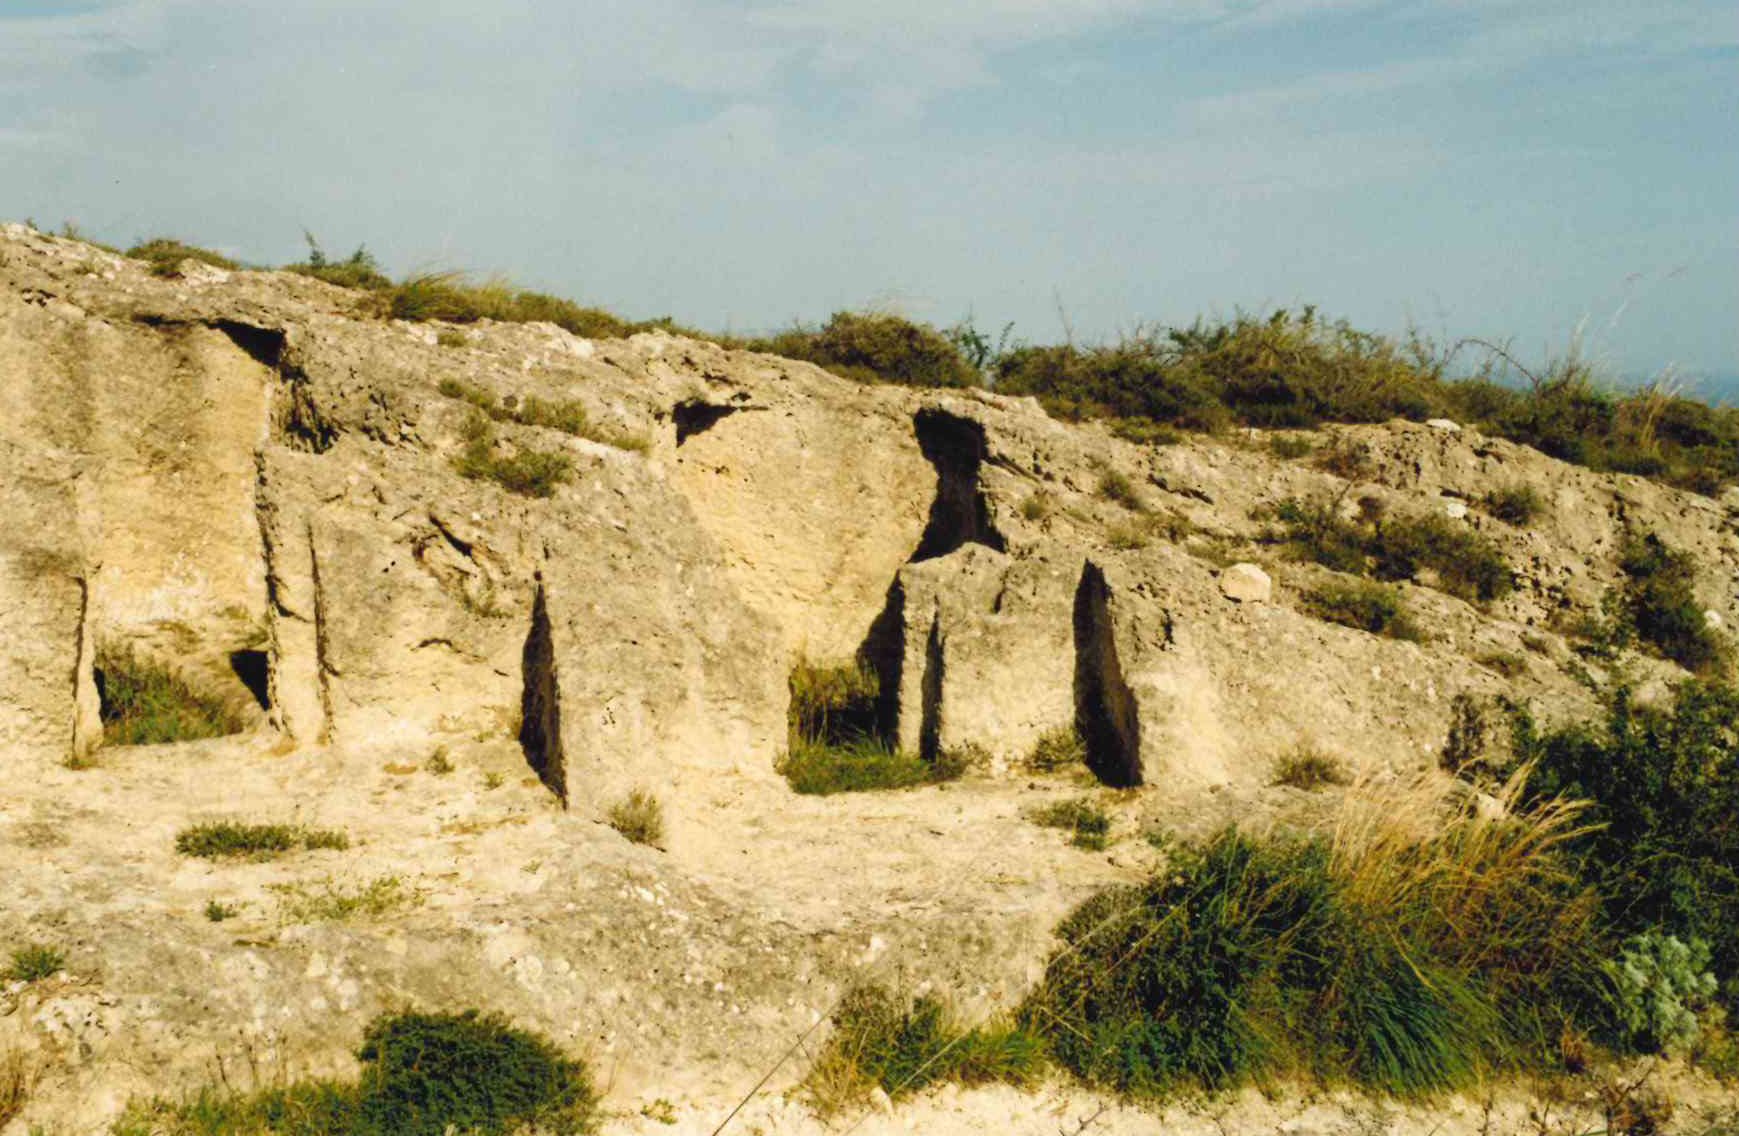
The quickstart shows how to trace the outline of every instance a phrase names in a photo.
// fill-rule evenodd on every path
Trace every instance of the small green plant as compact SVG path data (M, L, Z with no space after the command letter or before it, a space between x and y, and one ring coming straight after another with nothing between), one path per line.
M1041 490L1028 495L1022 502L1020 509L1021 514L1024 519L1031 522L1036 522L1043 519L1050 512L1051 502L1049 495Z
M1036 1084L1048 1067L1045 1042L1035 1033L1002 1020L970 1028L963 1026L941 1000L927 995L908 1002L883 985L860 985L846 992L832 1014L834 1032L802 1083L811 1104L825 1117L861 1103L873 1088L879 1088L894 1100L937 1084L956 1083L968 1086L996 1082L1025 1086Z
M222 922L235 917L240 913L240 906L222 902L216 899L209 899L205 905L204 914L207 920L211 922Z
M1629 937L1613 967L1615 1015L1630 1044L1644 1051L1684 1050L1697 1040L1700 1030L1698 1011L1715 995L1719 983L1709 970L1710 946L1698 937L1685 942L1672 935L1650 932Z
M1140 445L1166 446L1180 444L1186 436L1173 426L1143 417L1113 419L1110 426L1111 433L1120 439Z
M609 825L631 842L655 846L659 845L664 837L663 806L656 796L642 789L633 789L625 799L612 806L608 814Z
M1280 757L1275 764L1271 783L1309 791L1347 784L1350 779L1341 762L1330 755L1307 745L1299 745Z
M1428 638L1406 609L1402 596L1392 588L1361 581L1352 583L1331 582L1306 592L1303 597L1306 610L1324 620L1371 633L1405 641L1423 643Z
M1147 526L1138 523L1125 523L1112 526L1107 531L1107 543L1114 549L1121 551L1135 551L1146 547L1149 539Z
M1295 434L1276 434L1270 439L1269 448L1274 455L1282 459L1291 460L1307 457L1316 450L1315 441L1308 436Z
M1473 530L1438 513L1428 513L1398 519L1375 529L1368 547L1374 558L1373 574L1384 580L1409 580L1425 568L1436 573L1441 590L1466 600L1484 602L1502 598L1513 589L1513 576L1502 553L1492 541Z
M212 859L238 859L267 860L298 850L343 850L349 847L349 837L341 831L309 829L298 825L220 821L197 824L183 829L176 835L175 850L182 855Z
M65 954L58 949L44 944L30 944L12 951L10 967L4 973L4 977L14 981L33 982L48 978L63 968L65 961Z
M1509 679L1521 677L1527 670L1527 663L1524 657L1513 652L1496 651L1482 654L1476 657L1475 662Z
M1529 526L1545 509L1545 501L1533 487L1523 484L1508 487L1490 492L1482 500L1483 507L1490 515L1509 524L1521 527Z
M423 893L396 876L389 875L349 886L328 878L320 882L318 889L297 883L267 885L268 889L279 896L280 918L284 923L341 922L358 916L377 917L399 908L419 906L424 900Z
M1084 741L1073 724L1052 730L1041 736L1025 763L1028 769L1041 773L1053 773L1061 770L1083 768L1086 761L1086 749Z
M499 456L488 418L476 414L465 430L466 447L452 462L455 471L469 479L494 481L508 491L524 496L542 498L552 496L556 488L571 478L572 464L567 455L518 447L509 457Z
M666 1125L673 1125L677 1123L677 1116L674 1105L666 1098L661 1097L641 1107L639 1115Z
M168 276L178 275L181 262L188 259L227 270L234 270L241 267L236 261L210 250L187 244L174 238L161 237L139 242L124 253L130 258L148 261L154 274Z
M1140 513L1145 511L1146 506L1127 476L1116 470L1106 470L1101 476L1098 486L1098 493L1101 498L1112 502L1132 512Z
M445 348L461 348L467 346L469 338L462 332L451 329L444 329L437 333L436 340L436 345Z
M1040 826L1064 829L1071 833L1071 842L1074 846L1095 851L1104 850L1108 845L1112 818L1102 806L1090 798L1079 798L1051 803L1031 812L1031 819Z
M105 745L123 746L184 742L241 733L248 723L224 701L198 693L170 668L129 653L110 650L99 654L96 664Z
M438 746L427 760L424 767L426 771L436 776L444 776L453 772L455 768L449 756L445 746Z
M131 1100L113 1130L119 1136L434 1136L460 1131L470 1136L508 1136L526 1131L571 1136L596 1131L598 1096L585 1063L566 1056L544 1036L514 1027L500 1016L469 1010L458 1013L402 1012L377 1016L366 1028L357 1055L364 1066L356 1082L312 1079L262 1088L248 1094L211 1084L175 1103L159 1098Z
M311 232L304 230L304 238L309 247L309 256L305 262L285 266L283 270L317 279L336 286L383 293L393 287L391 280L381 273L374 257L361 244L346 260L332 261Z
M492 770L485 773L483 779L484 789L487 791L492 791L501 787L504 782L504 779L501 774Z

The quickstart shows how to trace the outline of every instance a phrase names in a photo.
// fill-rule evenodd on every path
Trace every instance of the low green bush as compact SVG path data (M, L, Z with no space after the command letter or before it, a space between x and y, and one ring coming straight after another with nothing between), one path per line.
M419 906L425 899L424 893L397 876L388 875L350 885L326 877L316 887L301 883L269 884L266 889L278 895L280 919L286 923L341 922L358 916L377 917L399 908Z
M510 456L500 456L489 419L477 413L469 422L465 430L466 448L452 459L453 469L468 479L492 481L511 493L543 499L552 496L557 487L571 479L572 461L564 454L517 447Z
M1619 567L1625 578L1619 595L1616 616L1623 623L1618 635L1621 640L1632 634L1656 652L1695 673L1708 674L1725 672L1730 663L1731 650L1724 637L1707 623L1703 607L1694 594L1696 564L1691 554L1671 549L1653 533L1627 537L1620 551Z
M1098 495L1105 500L1110 501L1132 512L1140 513L1145 511L1146 505L1127 476L1116 470L1107 470L1101 475L1098 486Z
M1031 812L1031 820L1040 826L1069 830L1073 846L1095 851L1108 847L1112 818L1101 805L1089 797L1054 802Z
M1470 601L1487 602L1504 597L1513 589L1513 576L1501 551L1491 540L1461 523L1440 514L1426 513L1392 520L1373 529L1367 544L1373 559L1373 574L1384 580L1410 580L1424 568L1435 573L1442 591Z
M1683 1050L1695 1043L1701 1031L1698 1011L1709 1003L1719 986L1709 969L1710 949L1700 938L1682 942L1675 936L1649 932L1628 938L1614 966L1614 1002L1619 1026L1630 1047L1644 1051Z
M1519 527L1527 527L1545 510L1545 499L1529 485L1515 485L1487 493L1481 501L1485 511L1497 519Z
M488 421L505 422L550 429L622 449L641 452L649 448L646 439L591 424L583 404L577 400L550 401L533 396L509 400L513 405L498 402L492 393L457 379L445 378L439 383L438 390L443 396L467 403L486 415ZM467 437L470 442L493 441L486 422L473 419L467 426Z
M741 342L743 348L811 362L843 377L865 382L884 382L925 388L955 388L980 385L980 374L962 353L960 343L930 326L891 314L836 312L822 328L796 327L776 335Z
M112 1129L114 1136L390 1136L437 1136L456 1131L472 1136L506 1136L531 1130L565 1136L594 1132L599 1121L598 1096L585 1063L566 1056L544 1036L512 1026L502 1017L469 1010L458 1014L405 1012L378 1016L367 1026L358 1055L364 1066L356 1083L314 1079L244 1093L211 1085L176 1103L161 1098L131 1101Z
M1055 729L1041 736L1025 763L1028 769L1042 773L1052 773L1060 770L1084 768L1087 754L1084 741L1074 724Z
M660 802L652 793L636 788L623 800L612 806L608 814L608 820L612 828L634 843L656 845L662 841L664 836L663 808Z
M309 829L298 825L249 823L232 821L205 822L184 828L175 837L175 850L182 855L212 859L270 859L297 850L343 850L349 847L348 835L338 830Z
M893 1100L941 1083L972 1085L997 1082L1031 1087L1041 1079L1048 1066L1045 1042L1033 1032L1001 1020L970 1028L963 1026L939 999L927 996L907 1001L880 985L854 986L841 998L832 1015L833 1034L804 1080L804 1089L817 1111L825 1117L863 1101L871 1089L879 1087Z
M1350 779L1342 764L1332 756L1310 746L1300 745L1282 755L1275 763L1271 783L1309 791L1347 784Z
M44 944L30 944L12 951L9 967L0 976L13 981L33 982L51 977L65 966L65 955L61 950Z
M304 231L304 237L309 246L309 258L304 262L285 266L283 270L317 279L340 287L377 292L382 292L393 288L392 281L381 272L377 261L361 244L350 257L340 261L329 260L321 246L311 233Z
M1687 943L1698 938L1710 948L1710 968L1722 986L1718 995L1731 1015L1739 1012L1739 806L1739 689L1718 680L1690 680L1676 687L1668 704L1640 703L1633 688L1621 682L1607 694L1602 720L1541 729L1524 708L1512 714L1514 760L1535 765L1530 791L1536 799L1562 795L1590 801L1589 828L1571 845L1581 877L1595 882L1612 925L1619 933L1672 935Z
M247 721L225 701L198 692L169 667L132 653L109 650L100 652L96 661L104 741L106 745L119 746L176 743L237 734L247 729Z
M189 259L226 270L235 270L241 267L237 262L211 250L188 244L174 238L158 237L137 243L126 251L126 257L148 261L153 273L159 275L176 275L182 261Z
M1321 619L1370 633L1421 644L1429 639L1424 630L1418 625L1406 608L1403 597L1394 588L1362 581L1344 582L1332 581L1305 592L1302 597L1305 610Z

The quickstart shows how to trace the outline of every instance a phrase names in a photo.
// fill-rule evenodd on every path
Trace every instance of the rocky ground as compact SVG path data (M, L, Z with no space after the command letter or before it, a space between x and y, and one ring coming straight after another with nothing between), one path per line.
M1739 500L1712 501L1630 477L1599 476L1445 423L1332 428L1317 445L1362 449L1369 464L1353 479L1274 454L1262 434L1143 446L1049 420L1030 400L857 386L809 366L657 334L594 343L542 324L445 329L379 320L351 293L301 278L189 266L169 279L84 245L7 226L0 251L0 948L43 941L67 953L60 975L0 986L0 1049L24 1053L41 1080L5 1134L100 1132L131 1095L353 1070L362 1024L385 1008L493 1008L583 1054L605 1089L610 1131L708 1133L771 1072L726 1132L798 1133L824 1130L790 1089L826 1032L812 1027L852 981L949 990L969 1016L1012 1005L1041 973L1056 919L1100 885L1139 878L1157 862L1143 832L1320 821L1334 797L1271 785L1274 759L1302 744L1376 781L1435 765L1455 694L1527 698L1547 719L1587 713L1601 667L1576 655L1562 632L1615 582L1618 538L1641 525L1700 558L1699 593L1723 626L1739 619ZM1143 1112L1058 1083L1037 1092L951 1089L831 1125L868 1132L1589 1132L1604 1124L1591 1084L1554 1105L1539 1086L1495 1086L1493 1099L1402 1106L1293 1089ZM1517 574L1515 593L1483 607L1447 595L1427 576L1400 585L1432 641L1402 643L1319 621L1299 598L1327 573L1265 544L1265 507L1298 496L1449 515L1496 540ZM797 797L778 775L792 662L863 653L882 670L889 727L912 749L979 747L983 760L964 781L894 793ZM181 746L104 746L99 715L103 665L124 650L167 663L244 715L245 733ZM496 446L560 451L575 474L548 499L521 498L455 472L471 411L454 382L502 399L572 398L585 406L589 436L500 419ZM255 862L211 862L175 852L178 831L217 818L290 823L345 832L350 846ZM1021 766L1036 739L1085 716L1106 724L1102 766L1127 788ZM1104 800L1120 837L1104 852L1081 851L1027 817L1034 805L1088 792ZM632 788L654 792L669 814L661 847L630 844L603 821ZM1540 491L1546 511L1530 528L1502 524L1476 507L1488 491L1524 483ZM1719 1091L1666 1069L1688 1126ZM1272 586L1245 592L1226 570L1259 564ZM1109 473L1133 486L1140 510L1103 492ZM1636 660L1657 688L1676 667Z

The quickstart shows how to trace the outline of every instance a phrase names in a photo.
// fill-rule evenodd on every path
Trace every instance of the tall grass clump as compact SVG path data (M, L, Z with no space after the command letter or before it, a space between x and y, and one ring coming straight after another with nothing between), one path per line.
M248 722L223 700L197 692L171 668L129 652L105 650L96 659L104 741L106 745L121 746L182 742L236 734L245 731Z
M1419 1096L1470 1084L1488 1067L1539 1061L1599 969L1595 900L1577 886L1562 850L1578 833L1577 808L1554 800L1498 818L1458 808L1448 779L1436 777L1384 791L1361 785L1350 794L1332 836L1255 835L1231 827L1198 844L1174 847L1169 865L1143 884L1111 888L1090 899L1064 921L1043 982L1022 1008L1021 1023L1045 1035L1060 1063L1089 1082L1138 1096L1163 1096L1301 1073L1401 1096ZM1522 790L1519 777L1507 790L1512 802Z
M501 1016L469 1010L459 1013L405 1012L377 1017L367 1026L357 1055L364 1067L357 1082L313 1079L246 1092L209 1086L177 1102L160 1098L131 1101L113 1129L116 1136L433 1136L456 1131L475 1136L504 1136L529 1130L569 1136L595 1131L599 1120L598 1096L585 1063L566 1056L544 1036L512 1026Z
M819 1114L826 1117L866 1100L871 1090L879 1087L893 1100L942 1082L970 1085L998 1082L1025 1086L1037 1083L1048 1066L1046 1045L1036 1033L1000 1019L975 1027L965 1027L942 1001L929 995L905 1000L883 985L855 986L843 996L832 1014L833 1034L806 1076L802 1087Z
M1631 686L1620 683L1607 696L1601 720L1541 728L1525 710L1515 714L1513 748L1518 758L1535 763L1530 793L1537 798L1561 794L1589 801L1587 818L1594 826L1572 845L1580 874L1596 883L1607 916L1618 933L1632 935L1655 933L1707 943L1722 1002L1730 1015L1739 1014L1739 823L1739 689L1718 680L1690 680L1675 688L1669 701L1642 703Z
M241 267L239 263L214 251L185 243L175 238L159 237L138 242L126 251L126 257L147 261L154 275L171 276L178 274L180 264L188 259L222 269L235 270Z
M879 703L880 686L876 673L860 661L829 665L799 658L789 678L788 748L778 767L796 792L810 794L902 788L957 778L964 773L966 763L955 755L939 754L933 761L901 751L881 733Z

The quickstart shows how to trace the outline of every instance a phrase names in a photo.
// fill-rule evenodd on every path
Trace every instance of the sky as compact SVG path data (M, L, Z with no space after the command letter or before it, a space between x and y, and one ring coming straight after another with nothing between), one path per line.
M641 317L743 333L825 320L835 310L886 310L945 326L968 317L993 336L1012 321L1015 341L1100 343L1139 328L1310 304L1368 330L1499 340L1533 362L1578 346L1618 380L1657 377L1739 403L1739 7L1730 0L648 0L299 0L0 0L0 219L73 224L111 245L167 234L267 265L303 258L306 230L334 257L365 244L390 272L461 268Z

